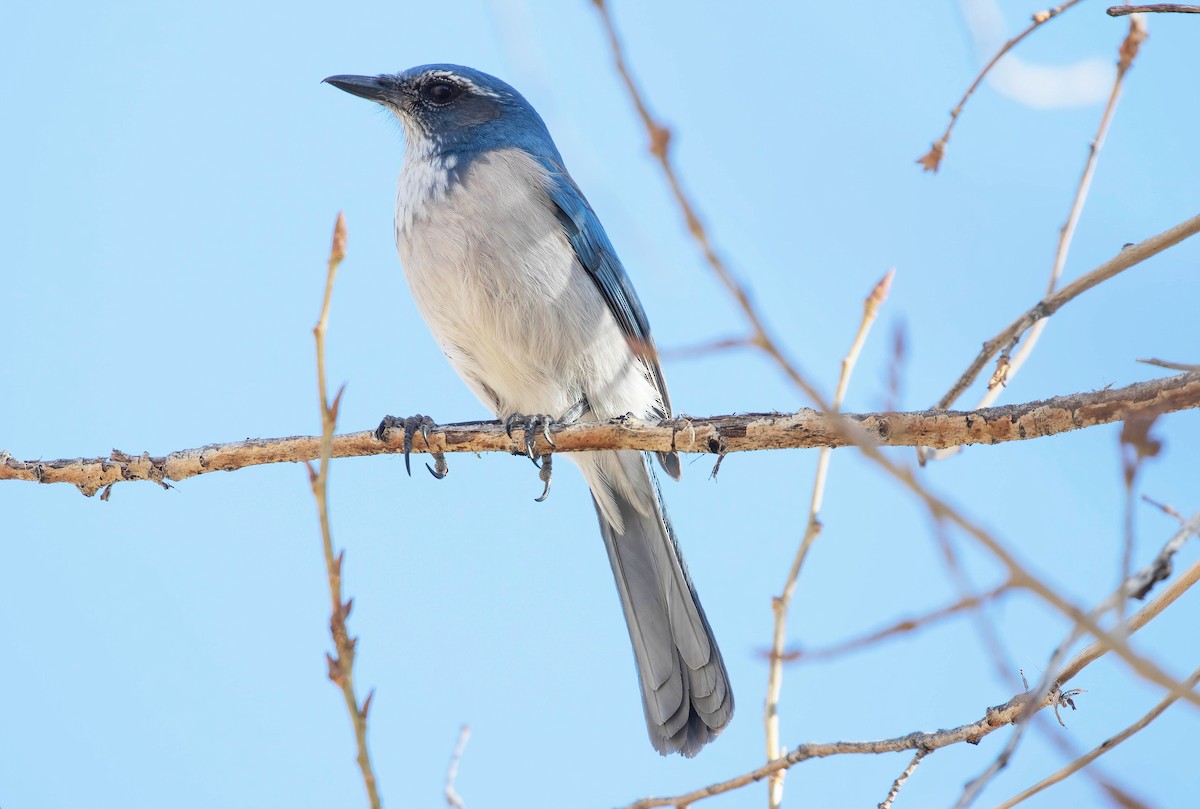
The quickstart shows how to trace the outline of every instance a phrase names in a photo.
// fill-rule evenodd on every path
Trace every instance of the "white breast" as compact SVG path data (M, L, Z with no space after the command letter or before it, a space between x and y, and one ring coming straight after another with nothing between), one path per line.
M546 171L524 151L504 148L476 158L459 181L452 185L444 158L409 158L399 181L396 220L397 245L412 294L426 322L454 367L483 402L501 418L515 412L560 416L586 396L596 419L632 413L647 418L660 402L643 364L632 352L590 275L580 266L545 191Z

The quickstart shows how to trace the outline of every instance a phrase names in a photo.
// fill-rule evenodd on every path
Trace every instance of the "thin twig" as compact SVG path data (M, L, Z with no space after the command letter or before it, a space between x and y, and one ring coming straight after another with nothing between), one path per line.
M896 778L884 800L878 805L878 809L890 809L899 791L913 773L921 761L930 751L923 748L918 750L904 771Z
M1083 776L1091 780L1095 787L1118 809L1152 809L1147 804L1133 795L1129 789L1113 780L1111 775L1103 771L1098 767L1083 770ZM1040 711L1034 719L1035 726L1043 733L1043 739L1057 749L1063 758L1069 761L1082 755L1071 737L1062 733L1057 723L1047 719Z
M1141 497L1142 501L1160 510L1165 514L1174 518L1182 525L1187 521L1181 513L1169 504L1159 502L1144 493Z
M932 144L930 151L916 161L927 171L936 172L944 155L944 151L952 130L965 104L998 61L1013 48L1038 28L1051 19L1077 4L1080 0L1069 0L1059 6L1034 14L1030 25L1020 33L1006 42L980 72L950 114L950 120L943 135Z
M1016 669L1012 662L999 631L985 610L971 610L970 616L975 626L982 647L989 657L994 668L997 679L1001 682L1015 684L1013 674ZM976 590L962 564L953 542L950 537L946 520L935 517L932 526L932 532L948 574L961 598L975 596ZM1006 584L1010 589L1014 586L1010 579Z
M849 640L823 647L808 649L785 650L781 656L786 663L825 661L863 650L895 636L927 628L938 622L962 612L974 609L1012 592L1011 583L1005 582L987 591L976 595L968 595L951 604L915 617L902 619L886 627Z
M822 527L819 518L832 450L827 446L820 449L805 531L788 574L781 594L772 600L774 624L770 657L767 691L764 708L765 741L768 760L776 759L784 752L780 745L778 706L782 688L783 652L786 635L787 616L802 566ZM851 346L841 364L840 374L832 403L834 413L840 409L855 365L881 305L886 299L895 271L890 269L874 287L864 302L862 318ZM782 802L785 770L781 770L771 776L768 786L769 808L776 809Z
M629 417L610 421L551 428L553 447L539 433L534 450L537 454L623 449L724 454L732 452L770 449L857 446L908 446L945 447L968 443L997 443L1038 438L1123 420L1139 412L1165 413L1200 408L1200 371L1127 386L969 412L942 411L892 412L829 415L806 409L792 414L766 413L671 419L652 423ZM311 461L319 456L320 437L296 436L232 442L176 451L163 456L135 455L115 450L107 457L22 461L0 450L0 480L73 484L87 497L114 483L139 480L163 484L217 471L230 471L260 464ZM410 447L413 453L466 452L524 453L521 429L509 436L501 423L491 421L440 425L430 431L428 447L422 440ZM389 430L381 442L372 430L334 436L332 452L336 459L403 452L402 430Z
M327 655L329 677L342 691L354 730L357 748L357 757L371 809L380 809L380 799L367 745L366 722L373 691L360 706L354 687L353 672L357 639L350 637L346 623L353 601L343 601L341 580L344 551L335 555L328 516L327 491L329 467L333 453L334 431L343 389L338 392L331 404L327 396L325 364L325 340L332 292L337 270L345 255L346 229L344 217L339 213L335 229L320 317L313 331L316 344L317 368L322 430L318 454L319 469L308 466L310 482L317 506L332 607L330 621L335 653Z
M626 63L623 48L605 0L593 0L609 39L615 67L649 136L651 153L656 157L689 230L718 279L738 305L749 326L750 334L748 340L773 359L787 377L808 396L823 411L830 411L820 393L800 372L797 365L787 357L781 346L770 334L765 323L751 302L748 290L737 278L713 246L696 207L684 191L670 156L671 131L654 118Z
M1200 214L1135 245L1128 245L1108 261L1054 293L1047 296L994 337L983 344L983 348L967 369L935 406L938 410L948 408L969 387L990 359L1002 349L1015 344L1028 329L1038 321L1053 314L1067 303L1086 291L1130 268L1200 232Z
M1200 364L1181 363L1152 358L1138 358L1137 362L1160 367L1167 369L1182 371L1200 371Z
M986 736L1014 722L1027 705L1030 695L1021 692L1004 704L987 708L982 718L974 722L949 729L934 731L920 731L897 737L873 741L853 742L807 743L799 745L786 755L765 764L753 770L724 781L713 783L690 792L668 797L647 797L629 804L625 809L650 809L663 806L686 807L700 800L728 792L769 777L778 770L789 768L803 761L837 755L860 755L922 750L928 752L962 742L977 744ZM1037 707L1046 708L1055 703L1048 697Z
M999 632L988 611L981 609L972 609L969 614L977 629L982 646L989 656L999 682L1012 682L1019 669L1012 661ZM947 568L960 593L965 593L969 599L975 592L945 529L944 521L938 520L934 524L934 535L942 552ZM1059 749L1068 760L1079 755L1068 740L1040 712L1030 719L1031 724L1044 734L1047 741ZM1109 796L1125 809L1134 809L1141 806L1124 788L1115 784L1102 773L1090 771L1086 774ZM1006 582L1000 590L1001 594L1011 592L1011 582ZM1028 685L1022 673L1021 682L1027 691ZM1055 706L1055 716L1058 717L1058 706Z
M663 359L692 359L735 348L757 347L751 338L739 337L721 339L695 345L663 349L658 352Z
M1121 5L1108 8L1105 12L1110 16L1115 17L1139 13L1173 13L1200 14L1200 6L1187 4L1162 3L1158 4L1136 5Z
M1013 592L1010 584L1006 582L978 595L969 595L950 605L914 618L901 620L887 627L844 642L821 648L790 650L784 652L784 662L815 662L833 659L873 646L899 634L929 627L938 622L965 610L974 610L985 603L998 599ZM1089 770L1084 774L1090 774L1100 789L1110 796L1119 796L1118 804L1128 808L1142 805L1123 787L1113 782L1103 774ZM1005 663L999 656L1003 653L991 625L984 623L984 644L993 654L998 672L1003 679L1008 679L1008 673L1016 671L1016 667ZM1064 737L1053 731L1058 727L1051 724L1038 727L1047 733L1046 740L1058 747L1068 759L1079 755Z
M1142 677L1172 691L1183 687L1154 662L1134 652L1124 639L1104 630L1092 618L1021 564L994 536L924 487L911 470L896 463L879 451L877 444L842 422L834 422L836 435L859 447L865 456L900 484L918 497L933 518L948 520L965 532L1009 571L1015 585L1034 593L1087 632L1103 642ZM734 281L726 266L713 249L692 205L683 193L668 156L669 133L651 117L625 64L620 42L603 0L593 0L609 35L615 64L650 134L652 152L657 156L692 233L710 264L739 304L753 328L759 347L773 358L788 377L824 412L832 409L818 392L787 359L776 342L771 339L743 287ZM1018 323L1013 338L1019 336L1035 321L1052 312L1083 291L1200 230L1200 215L1170 230L1127 249L1123 253L1039 304ZM1200 699L1189 692L1187 698L1200 704Z
M1051 295L1056 289L1065 266L1076 229L1086 201L1097 164L1121 94L1125 77L1146 37L1145 27L1140 18L1135 17L1130 20L1129 32L1119 47L1116 77L1096 133L1089 145L1088 156L1066 221L1061 229L1045 295ZM1037 344L1044 329L1050 320L1045 317L1033 324L1027 336L1021 341L1015 354L1010 359L1008 350L1002 353L986 391L976 407L990 407L999 397L1007 384L1017 375ZM956 453L958 448L933 453L935 459L944 459Z
M1162 699L1154 708L1122 731L1109 738L1087 753L1036 784L996 806L995 809L1009 809L1050 786L1063 780L1086 766L1147 726L1159 716L1171 705L1178 700L1178 695L1170 694ZM1200 681L1200 668L1197 668L1185 683L1193 689Z
M1128 598L1144 599L1156 583L1166 580L1172 574L1172 558L1192 535L1200 536L1200 511L1182 523L1180 528L1163 547L1154 560L1124 583L1120 591ZM1131 634L1147 624L1200 579L1200 562L1196 562L1161 591L1158 596L1129 617L1125 625L1126 631ZM1055 684L1060 686L1073 677L1085 666L1105 653L1104 645L1098 642L1090 645L1077 654L1064 668Z
M836 755L875 754L923 749L930 751L962 742L977 744L987 735L1015 723L1029 711L1037 711L1059 704L1061 688L1093 662L1112 650L1123 657L1127 653L1118 648L1124 639L1113 638L1106 643L1099 642L1086 648L1067 663L1053 683L1054 688L1041 693L1023 690L1004 704L988 708L980 720L953 728L930 732L918 732L883 740L860 742L809 743L799 745L786 755L746 773L677 796L644 798L628 805L627 809L649 809L662 806L686 807L697 801L733 790L769 777L779 769L785 769L806 760ZM1128 622L1128 635L1144 626L1200 579L1200 560L1160 593L1155 600L1133 615ZM1185 695L1192 704L1200 704L1200 699L1189 688L1186 682L1169 682L1171 693ZM1135 582L1128 582L1123 589L1130 592ZM1200 528L1200 513L1194 518ZM1081 612L1077 620L1086 620ZM1178 534L1166 544L1174 543ZM1098 627L1088 631L1100 632Z
M460 762L471 732L470 727L464 724L460 731L459 738L456 745L448 768L444 793L448 804L455 809L465 809L465 803L456 790L455 783Z
M1141 677L1170 691L1177 691L1183 688L1180 682L1168 674L1156 663L1131 649L1124 634L1116 634L1102 628L1093 617L1063 597L1058 591L1021 564L995 536L951 507L948 503L919 484L912 469L898 465L872 445L859 444L863 454L884 469L887 473L920 499L932 517L949 521L975 540L977 544L1006 568L1014 584L1035 594L1072 621L1074 625L1103 643ZM1190 692L1184 696L1190 702L1200 706L1200 698Z
M1124 534L1118 582L1123 582L1129 579L1132 571L1135 542L1135 482L1145 460L1160 454L1162 446L1150 433L1157 416L1148 412L1125 420L1119 437L1124 489ZM1118 621L1124 621L1126 599L1120 599L1118 606Z
M1068 679L1074 661L1055 677L1068 651L1089 624L1093 626L1110 610L1119 610L1128 598L1148 592L1149 586L1169 574L1171 559L1190 535L1200 529L1200 512L1169 540L1158 556L1143 569L1125 579L1113 593L1085 616L1079 616L1066 638L1054 649L1041 681L1030 693L1032 699L1055 697L1056 705L1071 695L1062 691L1061 687ZM974 801L986 786L1007 764L1019 744L1029 720L1039 708L1031 701L1028 709L1017 718L1015 729L999 754L984 772L967 783L955 808L964 809ZM1123 621L1101 641L1115 650L1114 642L1124 644L1128 637L1150 619L1146 618L1140 625ZM1163 683L1170 694L1186 696L1196 704L1200 702L1185 683Z

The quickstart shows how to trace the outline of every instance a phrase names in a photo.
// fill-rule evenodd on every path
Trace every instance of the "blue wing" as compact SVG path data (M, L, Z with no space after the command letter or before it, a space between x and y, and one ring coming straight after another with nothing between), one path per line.
M663 418L671 415L671 407L665 382L647 318L631 282L598 218L577 186L561 165L551 159L541 158L539 162L550 172L548 193L555 205L555 212L581 264L593 280L634 351L646 363L664 404ZM659 453L659 458L665 470L674 478L679 478L679 461L676 453Z

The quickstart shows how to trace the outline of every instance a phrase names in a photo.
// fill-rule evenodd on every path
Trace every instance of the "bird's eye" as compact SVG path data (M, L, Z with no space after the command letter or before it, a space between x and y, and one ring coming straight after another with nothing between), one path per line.
M448 104L460 96L463 91L459 85L446 81L437 80L425 84L421 89L421 96L426 100L436 105L443 105Z

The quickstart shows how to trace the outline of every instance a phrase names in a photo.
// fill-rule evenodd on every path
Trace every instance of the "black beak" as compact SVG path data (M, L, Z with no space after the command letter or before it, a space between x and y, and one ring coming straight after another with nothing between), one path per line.
M381 103L397 103L401 95L398 84L394 77L384 76L375 77L351 75L335 75L324 79L322 83L328 83L337 88L349 93L363 98Z

